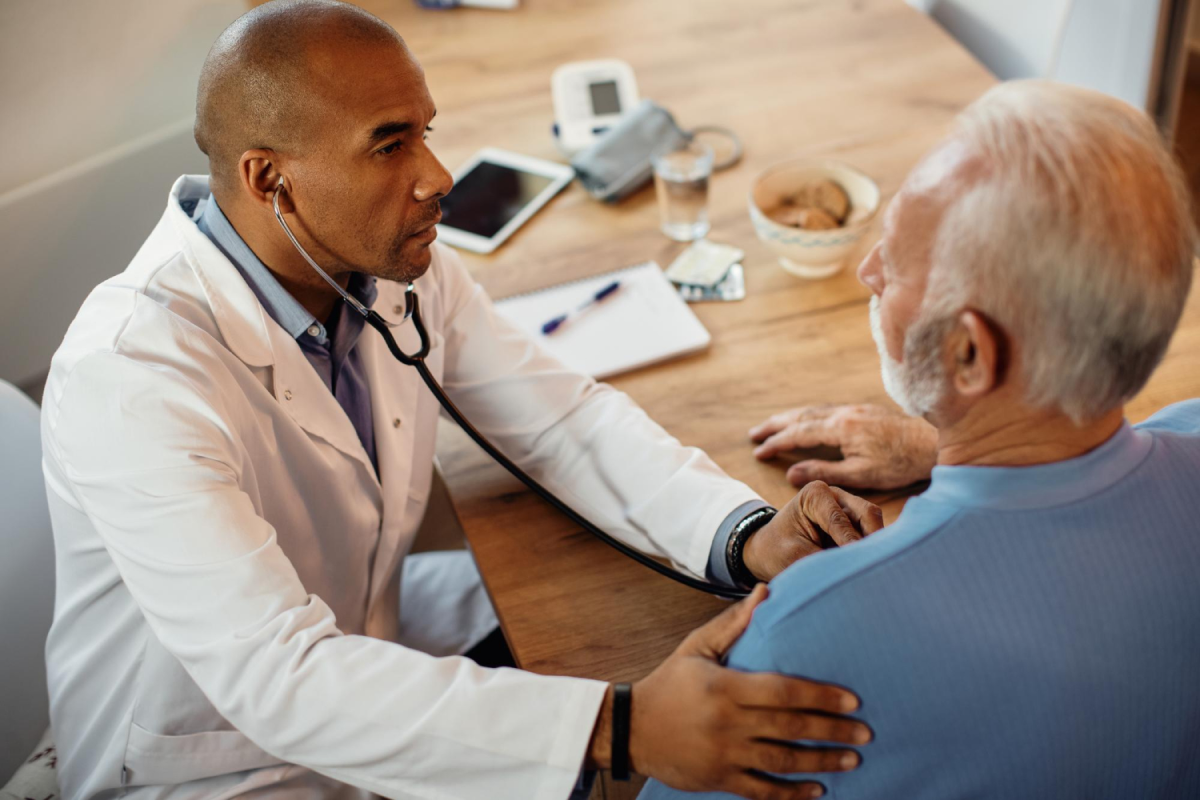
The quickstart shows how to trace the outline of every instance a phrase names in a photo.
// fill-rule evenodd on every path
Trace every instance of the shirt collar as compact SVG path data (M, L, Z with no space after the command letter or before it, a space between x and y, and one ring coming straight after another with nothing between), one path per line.
M1009 510L1053 507L1077 501L1097 494L1116 483L1136 468L1149 455L1154 439L1149 433L1134 429L1125 421L1119 430L1103 444L1082 456L1053 463L1021 467L938 466L933 469L931 486L921 498L963 507Z
M237 268L270 316L294 339L309 335L324 347L329 341L327 329L288 292L239 235L210 194L198 209L197 225ZM374 278L357 273L353 273L346 290L367 307L371 307L376 299L377 291Z

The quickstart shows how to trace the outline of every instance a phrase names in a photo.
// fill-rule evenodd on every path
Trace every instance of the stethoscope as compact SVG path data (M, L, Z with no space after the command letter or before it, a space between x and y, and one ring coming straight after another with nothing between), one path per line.
M430 347L430 340L421 318L418 299L413 282L409 282L405 291L405 310L401 322L392 324L347 292L318 265L292 233L280 210L279 199L284 187L281 176L273 198L274 214L289 240L304 259L341 297L355 311L382 336L391 354L403 364L415 368L425 384L445 411L471 439L499 464L536 494L580 527L623 554L662 575L691 588L728 598L745 597L748 591L723 586L695 578L658 562L609 535L573 509L507 457L473 426L457 408L431 373L425 363ZM419 349L413 354L404 354L389 329L411 320L419 337Z

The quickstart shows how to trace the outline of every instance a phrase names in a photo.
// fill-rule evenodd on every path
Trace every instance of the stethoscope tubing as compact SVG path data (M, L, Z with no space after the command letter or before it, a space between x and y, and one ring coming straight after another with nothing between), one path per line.
M420 343L417 353L407 354L401 349L390 331L391 325L375 311L365 306L347 292L315 262L295 237L283 217L279 204L279 194L285 188L282 176L273 197L274 214L292 244L310 266L337 291L344 301L381 335L392 355L404 365L414 367L427 387L444 410L469 437L495 461L537 495L581 528L624 555L665 577L696 590L731 599L745 597L749 591L738 588L724 586L690 576L659 562L611 536L572 508L511 460L477 429L455 405L429 370L424 360L430 349L430 341L419 312L419 302L411 281L406 288L404 321L412 320Z
M449 416L488 455L537 495L581 528L624 555L664 576L691 588L727 598L740 598L749 594L744 590L720 585L684 574L651 558L611 536L564 502L495 447L466 417L456 406L430 372L425 362L429 347L428 338L420 316L418 298L411 291L411 317L421 342L421 348L417 354L410 355L403 352L389 330L388 323L374 311L369 311L366 321L380 333L394 357L403 363L415 368L425 384Z

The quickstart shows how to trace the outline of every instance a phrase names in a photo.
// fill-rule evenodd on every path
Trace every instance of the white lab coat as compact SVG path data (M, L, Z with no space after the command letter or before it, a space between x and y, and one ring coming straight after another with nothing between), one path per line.
M393 361L379 336L367 329L359 344L370 383L380 478L349 420L291 337L270 319L236 269L197 228L184 209L208 196L208 179L185 175L173 186L164 216L127 269L89 295L53 361L43 411L44 462L57 551L57 602L47 652L52 715L63 795L74 799L125 786L131 795L185 797L230 797L265 789L267 795L328 797L370 792L402 798L566 798L574 784L605 687L601 682L480 668L462 657L435 657L397 643L402 618L434 646L456 653L494 623L476 599L424 621L408 619L400 598L401 567L427 504L439 408L414 371ZM714 533L726 514L757 495L721 472L701 451L679 445L621 393L567 370L499 317L452 251L438 246L427 274L415 283L433 346L426 362L474 424L572 505L625 541L702 575ZM400 285L380 280L376 310L398 322L403 301ZM416 350L414 326L407 322L394 331L405 350Z

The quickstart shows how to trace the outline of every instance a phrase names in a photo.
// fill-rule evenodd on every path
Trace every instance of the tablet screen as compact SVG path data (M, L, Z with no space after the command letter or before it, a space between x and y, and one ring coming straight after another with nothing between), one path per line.
M441 200L442 224L490 239L515 217L552 182L552 178L488 161L481 161L457 181L450 193Z

